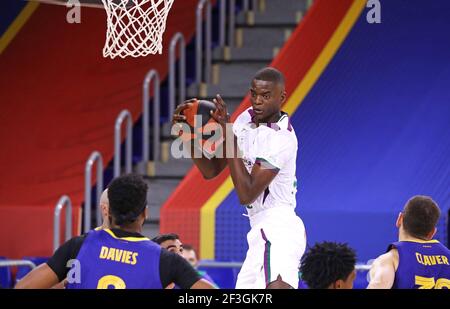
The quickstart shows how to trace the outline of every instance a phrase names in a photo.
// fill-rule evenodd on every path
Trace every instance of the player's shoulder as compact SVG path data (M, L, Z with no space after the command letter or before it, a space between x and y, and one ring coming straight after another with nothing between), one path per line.
M272 147L289 148L296 148L298 147L298 143L297 139L295 135L285 130L277 130L279 131L271 130L266 130L266 135L262 138L268 142L266 143Z
M234 124L243 124L250 123L252 120L252 115L253 110L252 107L249 107L237 116L236 121L235 119Z
M373 264L376 266L380 266L384 265L393 264L393 265L398 264L399 256L397 248L393 247L391 247L389 251L383 254L376 258Z
M283 112L281 112L282 114L280 118L276 124L278 128L278 131L283 132L286 134L290 134L295 136L295 132L293 127L291 123L290 117L287 113Z
M443 250L448 254L450 254L450 249L443 244L437 240L431 240L430 242L432 246L434 246Z
M265 131L268 132L268 136L272 143L286 146L297 147L298 141L294 130L290 122L289 116L284 112L278 122L268 125L270 129Z
M166 267L176 269L185 265L183 263L188 261L178 254L171 252L164 248L160 248L160 263L161 263Z

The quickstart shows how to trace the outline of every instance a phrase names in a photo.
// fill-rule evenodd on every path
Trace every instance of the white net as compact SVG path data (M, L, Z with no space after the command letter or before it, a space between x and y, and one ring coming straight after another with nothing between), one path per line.
M144 56L151 54L162 53L162 37L165 30L167 17L174 0L102 0L107 14L107 26L106 41L103 50L103 56L114 58L118 56L122 58L129 56L135 57Z

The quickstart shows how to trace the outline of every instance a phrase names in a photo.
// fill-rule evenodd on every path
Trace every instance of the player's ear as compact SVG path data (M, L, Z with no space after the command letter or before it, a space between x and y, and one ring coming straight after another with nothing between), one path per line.
M281 105L284 104L287 98L287 94L285 90L283 88L281 95Z
M343 289L345 288L345 284L344 280L340 279L336 280L338 281L335 281L334 285L334 289Z
M148 219L149 215L149 213L148 206L146 206L144 210L144 219Z
M342 283L343 283L341 279L338 280L334 282L330 285L329 289L341 289L342 285Z
M396 221L396 227L399 228L400 228L401 224L402 226L403 220L403 214L404 213L400 212Z
M107 204L103 203L102 202L101 207L102 217L105 218L107 218L109 215L109 206Z
M432 232L429 233L428 238L429 239L431 240L433 238L437 231L437 228L435 227Z

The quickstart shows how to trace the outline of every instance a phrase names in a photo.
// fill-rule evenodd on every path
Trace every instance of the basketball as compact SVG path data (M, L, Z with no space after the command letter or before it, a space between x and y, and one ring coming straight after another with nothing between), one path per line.
M216 108L215 104L213 102L205 100L195 100L190 107L185 109L180 113L187 117L186 118L185 122L190 126L190 134L186 132L180 132L180 136L185 140L194 140L198 147L203 149L206 156L213 157L218 146L222 143L223 139L221 136L215 136L219 126L213 117L211 116L210 111L215 112Z
M216 108L214 103L210 101L204 100L198 100L193 103L191 107L184 110L182 112L183 115L186 116L186 122L191 128L191 130L195 128L202 128L209 123L216 122L210 115L210 110L215 111ZM195 122L201 119L201 124Z

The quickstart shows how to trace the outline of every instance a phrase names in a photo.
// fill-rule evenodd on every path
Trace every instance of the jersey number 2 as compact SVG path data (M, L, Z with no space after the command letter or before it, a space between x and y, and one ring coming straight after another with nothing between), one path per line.
M419 289L441 289L445 288L450 289L450 280L448 279L442 278L438 279L435 281L434 277L427 277L415 276L415 284L419 286Z
M124 289L126 288L126 284L125 283L120 277L112 275L107 275L100 278L100 280L98 282L97 289L107 289L110 287L108 286L112 286L116 289Z

